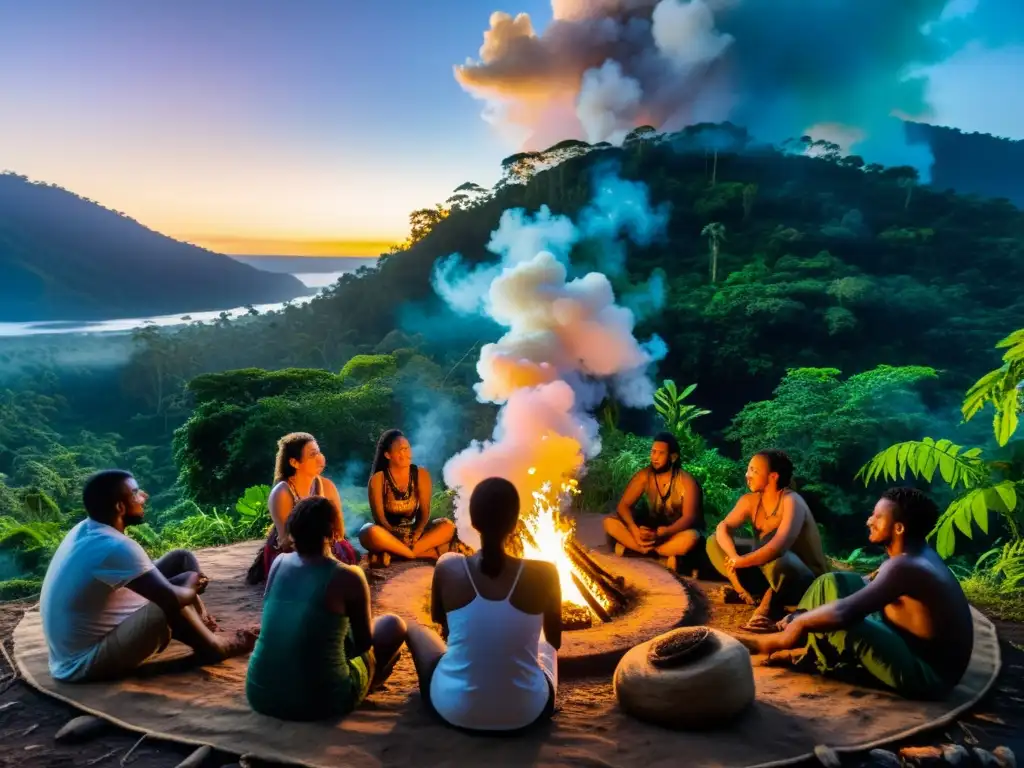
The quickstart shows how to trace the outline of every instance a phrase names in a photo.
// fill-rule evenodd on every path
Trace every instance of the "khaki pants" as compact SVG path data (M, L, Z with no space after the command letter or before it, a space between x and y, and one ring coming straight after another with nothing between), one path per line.
M76 675L64 682L91 682L117 679L127 676L149 658L163 651L171 641L171 629L163 610L153 603L149 603L126 619L100 641L96 654L88 665L81 669Z

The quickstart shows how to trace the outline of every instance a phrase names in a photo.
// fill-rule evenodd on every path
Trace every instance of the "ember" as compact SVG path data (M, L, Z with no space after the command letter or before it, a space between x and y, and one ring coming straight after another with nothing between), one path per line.
M559 494L553 495L550 482L533 492L534 506L522 515L513 548L519 556L553 562L560 576L563 605L563 628L567 630L584 629L592 626L595 617L601 621L608 621L625 607L626 598L622 590L624 580L609 573L598 565L575 539L573 522L562 516L562 509L571 496L579 492L575 479L562 484ZM534 474L535 470L531 468L528 473Z

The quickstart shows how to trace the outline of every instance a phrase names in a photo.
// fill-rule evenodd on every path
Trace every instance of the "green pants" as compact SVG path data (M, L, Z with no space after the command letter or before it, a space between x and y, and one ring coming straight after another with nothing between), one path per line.
M878 614L872 614L849 629L808 635L805 645L807 653L796 667L854 683L880 683L903 697L915 699L940 699L950 688L930 666L915 654L901 635ZM848 572L833 572L817 578L800 601L799 608L808 611L851 595L866 586L862 576Z
M786 552L781 556L757 568L746 568L737 570L737 576L741 584L753 594L760 594L769 588L776 594L772 601L774 607L795 605L801 598L814 581L814 574L802 560L791 552ZM725 564L726 555L713 532L707 539L706 551L710 562L722 576L728 577L728 570Z

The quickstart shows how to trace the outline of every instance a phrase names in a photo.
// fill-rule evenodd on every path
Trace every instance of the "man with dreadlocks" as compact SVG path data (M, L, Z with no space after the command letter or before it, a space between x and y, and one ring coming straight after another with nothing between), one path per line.
M644 555L654 554L665 559L666 566L673 571L677 570L678 560L698 550L704 533L702 490L693 476L681 467L679 445L675 436L664 431L653 438L649 465L635 473L628 484L614 514L604 519L604 531L615 543L615 553L621 557L628 551Z

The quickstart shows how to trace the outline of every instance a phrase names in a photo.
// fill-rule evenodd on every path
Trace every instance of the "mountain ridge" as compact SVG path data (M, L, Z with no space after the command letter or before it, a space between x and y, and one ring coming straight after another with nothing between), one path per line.
M31 322L61 320L99 320L125 317L221 310L247 305L283 302L315 292L293 276L266 272L218 253L164 235L119 212L56 185L33 181L14 172L0 173L0 322Z

